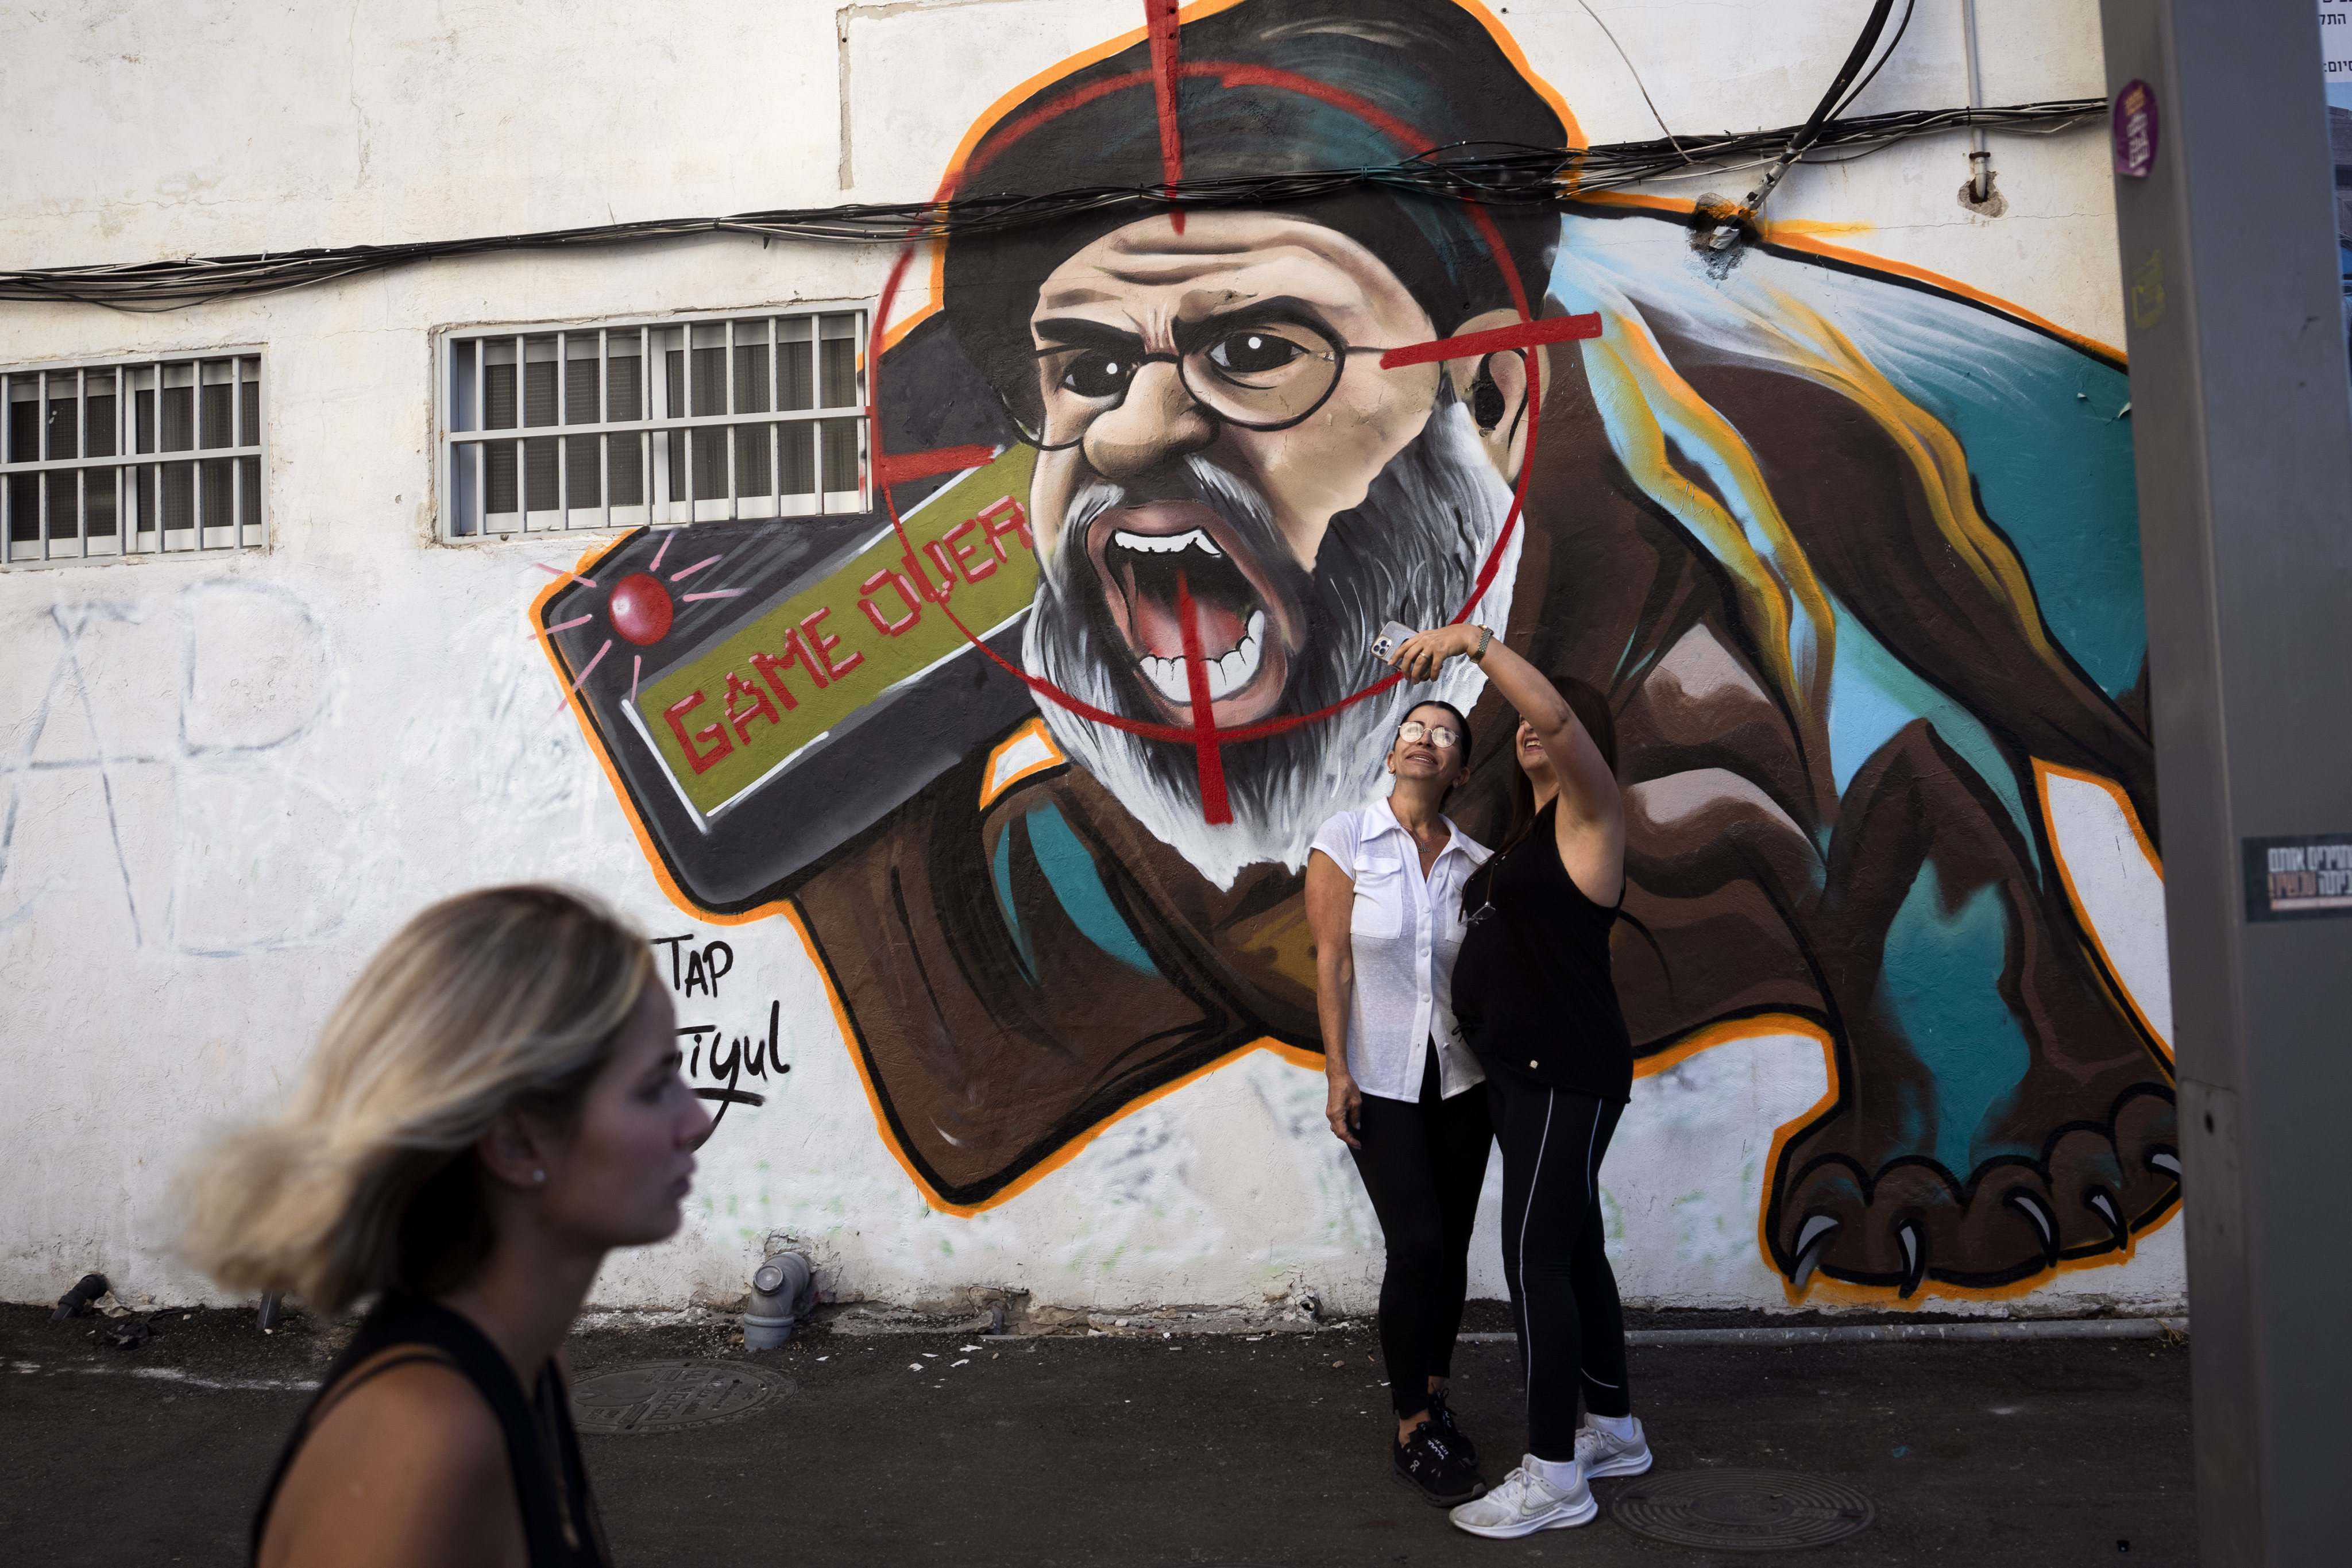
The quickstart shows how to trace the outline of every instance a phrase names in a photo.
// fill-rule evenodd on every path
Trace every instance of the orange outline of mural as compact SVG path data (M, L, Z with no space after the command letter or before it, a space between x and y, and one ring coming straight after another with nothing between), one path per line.
M2062 325L2023 307L1926 268L1830 243L1814 237L1822 231L1861 232L1865 225L1829 225L1801 219L1775 222L1767 218L1759 226L1764 247L1837 262L1859 270L1898 278L1944 291L1990 310L2119 366L2128 363L2125 351ZM1697 202L1618 192L1600 192L1564 198L1566 206L1616 206L1686 219L1700 211Z
M1779 1280L1785 1301L1791 1307L1829 1304L1905 1310L1924 1310L1931 1299L2000 1301L2017 1300L2046 1287L2059 1274L2126 1263L2137 1255L2137 1240L2169 1222L2179 1209L2179 1194L2145 1224L2128 1233L2126 1245L2076 1257L2061 1255L2052 1266L2021 1280L1997 1286L1967 1286L1925 1277L1906 1299L1897 1287L1853 1284L1816 1270L1801 1289L1771 1267L1772 1250L1769 1225L1771 1189L1769 1173L1778 1169L1787 1143L1840 1101L1842 1083L1833 1044L1825 1029L1810 1019L1789 1014L1765 1014L1704 1026L1662 1050L1635 1061L1635 1078L1645 1079L1671 1070L1709 1048L1740 1039L1802 1037L1821 1047L1827 1083L1824 1093L1811 1108L1776 1129L1761 1168L1768 1173L1757 1205L1757 1259Z
M2024 1279L1997 1286L1968 1286L1946 1282L1926 1275L1908 1299L1899 1297L1897 1287L1860 1285L1833 1279L1817 1269L1801 1290L1781 1276L1782 1291L1789 1304L1866 1306L1884 1310L1922 1310L1931 1299L1962 1300L1990 1302L2020 1300L2049 1287L2057 1277L2091 1268L2115 1267L2135 1259L2139 1240L2158 1231L2177 1216L2181 1200L2177 1188L2172 1198L2137 1227L2127 1227L2124 1245L2102 1244L2096 1251L2082 1255L2061 1254L2053 1262ZM1769 1239L1759 1222L1759 1243ZM1763 1255L1769 1265L1769 1247ZM1780 1145L1776 1138L1775 1157Z
M2004 1302L2029 1296L2066 1273L2127 1263L2137 1257L2138 1241L2176 1218L2182 1199L2177 1188L2172 1198L2141 1223L2127 1227L2122 1246L2104 1246L2083 1256L2060 1255L2050 1266L2021 1279L1997 1286L1970 1286L1924 1277L1907 1298L1895 1286L1864 1285L1840 1280L1816 1269L1801 1289L1774 1269L1787 1303L1868 1306L1885 1310L1920 1310L1932 1299ZM1768 1174L1758 1205L1757 1235L1759 1258L1769 1264L1773 1255L1769 1227L1772 1190L1769 1173L1777 1170L1787 1143L1837 1105L1843 1088L1835 1053L1826 1031L1809 1020L1790 1015L1765 1015L1703 1026L1634 1065L1637 1079L1665 1071L1716 1045L1740 1038L1798 1035L1814 1040L1822 1048L1828 1088L1812 1107L1776 1130L1764 1167ZM2046 780L2053 773L2099 787L2115 798L2143 854L2160 879L2162 861L2122 787L2102 775L2032 758L2043 829L2077 923L2095 947L2103 979L2129 1009L2168 1076L2174 1069L2169 1043L2149 1024L2128 987L2123 984L2096 928L2084 910L2053 823Z
M2053 828L2048 781L2053 774L2098 787L2113 798L2159 884L2165 879L2162 861L2126 793L2114 781L2095 773L2032 758L2038 798L2054 863L2078 924L2090 940L2107 983L2128 1009L2147 1037L2155 1045L2168 1073L2175 1066L2171 1041L2153 1025L2122 975L2084 902L2062 844Z
M1024 723L991 750L982 772L978 805L983 810L1018 783L1067 764L1069 760L1054 741L1042 715ZM1045 754L1005 774L1000 775L1001 762L1013 748L1024 742L1043 745Z

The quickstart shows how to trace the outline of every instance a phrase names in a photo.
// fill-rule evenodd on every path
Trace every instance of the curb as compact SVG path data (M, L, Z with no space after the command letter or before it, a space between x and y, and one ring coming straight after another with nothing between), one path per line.
M1630 1346L1777 1345L1942 1341L2094 1340L2102 1339L2144 1340L2189 1334L2189 1319L2180 1317L2080 1320L2032 1320L1989 1322L1628 1331L1624 1342ZM1457 1339L1468 1342L1516 1342L1512 1332L1462 1332Z

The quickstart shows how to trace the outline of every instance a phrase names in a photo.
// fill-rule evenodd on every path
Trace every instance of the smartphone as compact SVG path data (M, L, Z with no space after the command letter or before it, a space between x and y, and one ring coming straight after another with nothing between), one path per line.
M1399 647L1417 634L1413 629L1393 620L1385 623L1370 644L1370 650L1374 658L1383 663L1389 662Z

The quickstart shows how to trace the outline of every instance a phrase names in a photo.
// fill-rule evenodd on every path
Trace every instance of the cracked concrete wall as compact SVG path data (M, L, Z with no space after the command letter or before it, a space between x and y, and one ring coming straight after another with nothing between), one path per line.
M267 299L144 316L72 307L0 305L0 365L259 344L266 356L268 551L246 555L0 572L0 994L7 996L0 1135L15 1158L0 1219L0 1299L50 1299L88 1268L167 1300L218 1299L171 1258L173 1171L199 1137L276 1103L325 1013L368 953L421 903L468 885L531 876L574 879L614 898L656 935L730 944L724 974L674 973L682 1018L749 1041L776 1023L767 1109L735 1108L709 1151L693 1216L677 1241L613 1260L597 1300L619 1306L736 1296L769 1232L808 1237L841 1293L919 1300L979 1281L1016 1286L1055 1304L1251 1303L1307 1285L1342 1310L1370 1305L1379 1234L1342 1150L1321 1130L1319 1079L1259 1052L1135 1112L1020 1198L966 1220L931 1212L888 1154L803 948L779 924L719 928L684 917L661 895L518 609L582 542L436 542L430 370L436 328L870 300L890 258L884 251L709 239L598 253L439 262ZM0 176L0 249L26 267L352 245L928 195L973 117L1029 77L1139 22L1119 0L914 0L902 4L723 3L663 15L601 1L323 5L45 1L0 15L0 116L21 155ZM2097 129L1995 142L2005 216L1963 211L1964 139L1937 137L1787 181L1775 215L1870 256L1947 274L2095 340L2121 341L2105 140ZM1756 1215L1772 1131L1819 1099L1825 1073L1812 1041L1748 1041L1644 1080L1609 1173L1628 1297L1658 1305L1786 1307L1782 1286L1757 1251ZM1592 141L1649 138L1657 130L1598 12L1675 130L1761 127L1801 121L1850 39L1855 6L1809 0L1766 7L1546 0L1496 9ZM1996 104L2097 94L2102 80L2095 5L1981 0L1985 93ZM1927 5L1856 112L1964 102L1957 6ZM2182 1284L2175 1225L2121 1266L2061 1277L2018 1310L2178 1307ZM1474 1290L1496 1296L1492 1184Z

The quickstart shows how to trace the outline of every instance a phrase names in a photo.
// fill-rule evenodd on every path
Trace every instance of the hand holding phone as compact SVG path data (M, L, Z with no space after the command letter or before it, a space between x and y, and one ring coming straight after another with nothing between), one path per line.
M1391 619L1384 623L1379 633L1370 642L1370 651L1375 658L1385 664L1392 659L1398 648L1416 634L1413 629Z

